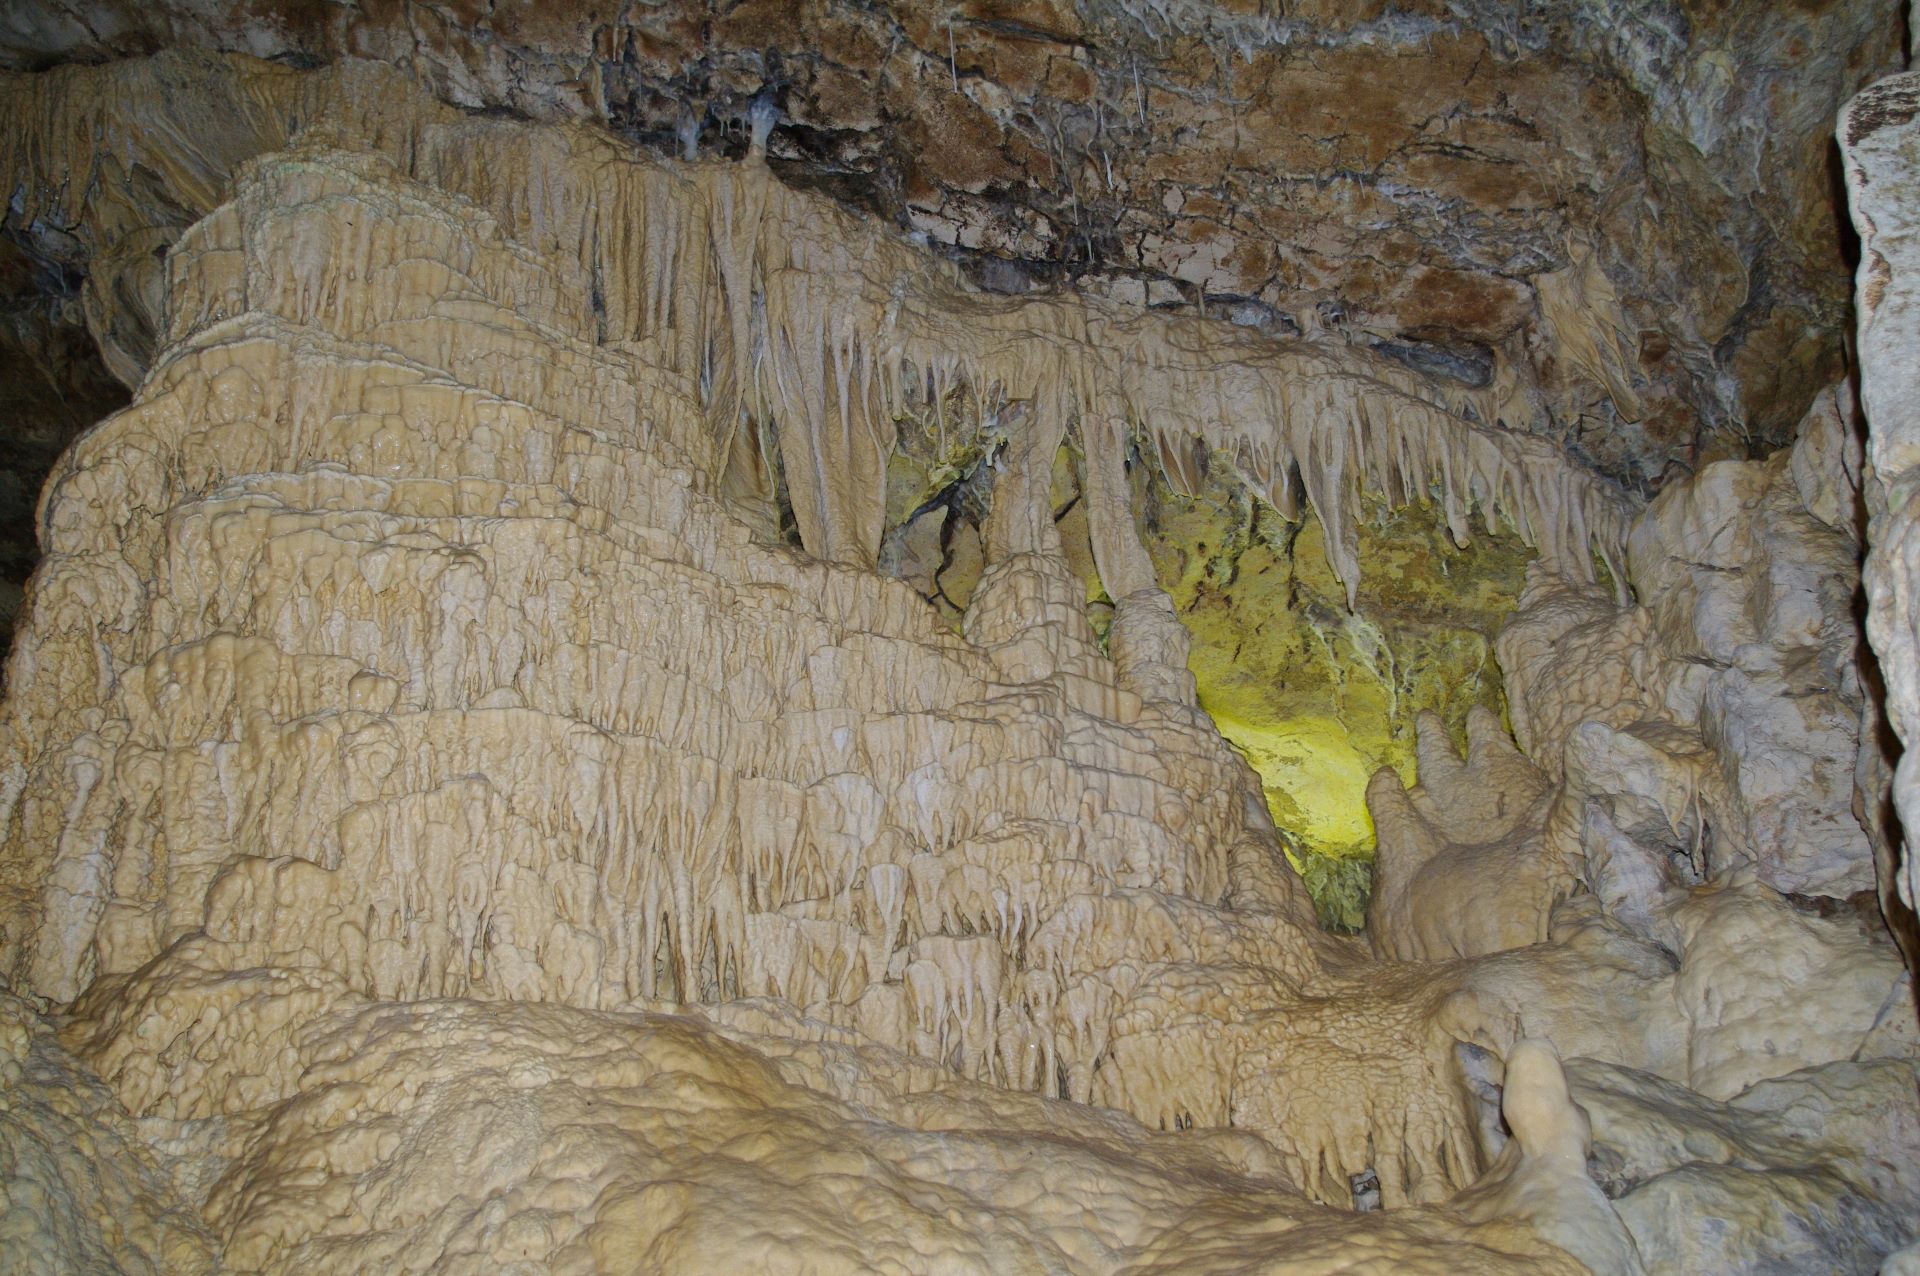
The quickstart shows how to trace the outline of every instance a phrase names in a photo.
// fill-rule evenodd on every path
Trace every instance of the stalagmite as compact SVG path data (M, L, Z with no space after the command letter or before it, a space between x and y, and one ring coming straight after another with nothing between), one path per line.
M1547 842L1550 789L1544 776L1515 749L1492 716L1477 708L1468 719L1468 755L1460 759L1436 716L1424 715L1420 724L1420 784L1405 792L1391 768L1382 768L1369 787L1368 802L1381 839L1367 931L1378 954L1401 960L1470 957L1546 940L1553 907L1573 892L1574 867L1565 848Z
M1637 1276L1645 1270L1634 1240L1586 1168L1591 1148L1591 1124L1587 1114L1571 1097L1560 1061L1548 1043L1523 1039L1507 1054L1501 1111L1511 1136L1495 1168L1462 1201L1468 1213L1493 1217L1519 1215L1535 1219L1542 1232L1585 1263L1596 1276Z

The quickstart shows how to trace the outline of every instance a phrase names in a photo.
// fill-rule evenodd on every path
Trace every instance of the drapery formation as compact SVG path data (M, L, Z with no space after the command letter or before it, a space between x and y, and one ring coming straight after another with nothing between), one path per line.
M644 160L607 134L567 125L527 134L511 122L468 116L424 98L404 76L381 65L348 63L306 74L239 60L168 58L146 65L183 99L161 121L128 119L120 97L94 93L85 69L8 80L0 165L14 196L13 225L62 228L103 266L88 288L96 330L132 380L139 360L112 339L113 305L145 294L156 316L154 188L184 221L210 208L234 163L299 136L384 152L410 176L478 201L521 243L578 261L591 292L567 303L590 306L599 340L683 378L706 408L712 437L702 462L735 494L770 499L779 467L803 544L824 560L871 566L884 529L886 464L899 416L916 404L932 409L942 429L972 430L985 412L1022 401L1036 456L1077 421L1086 435L1109 438L1115 423L1145 435L1177 485L1197 482L1200 448L1224 453L1290 518L1306 503L1327 527L1327 555L1351 597L1360 579L1354 528L1364 493L1398 504L1436 498L1457 541L1467 539L1470 510L1511 525L1559 571L1590 580L1596 553L1618 581L1626 502L1546 441L1497 423L1523 401L1427 377L1347 345L1279 340L1195 315L1143 311L1071 295L1014 297L983 294L901 235L778 182L757 158L670 166ZM1092 510L1096 545L1131 537L1112 502Z

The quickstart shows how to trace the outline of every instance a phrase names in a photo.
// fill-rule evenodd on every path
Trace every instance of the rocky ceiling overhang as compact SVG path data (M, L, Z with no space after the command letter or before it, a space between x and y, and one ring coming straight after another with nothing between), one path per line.
M444 100L473 111L598 119L645 146L666 153L745 151L754 110L776 112L768 153L779 175L911 229L963 259L978 283L1007 292L1066 286L1155 307L1199 309L1270 331L1340 336L1436 374L1533 401L1526 424L1641 493L1712 458L1778 445L1842 365L1849 275L1829 129L1841 101L1900 61L1905 21L1894 0L1744 4L1710 0L1427 0L1279 3L1274 0L957 0L949 4L837 0L485 3L40 0L0 13L0 66L27 70L186 46L238 51L302 65L366 56L413 68Z

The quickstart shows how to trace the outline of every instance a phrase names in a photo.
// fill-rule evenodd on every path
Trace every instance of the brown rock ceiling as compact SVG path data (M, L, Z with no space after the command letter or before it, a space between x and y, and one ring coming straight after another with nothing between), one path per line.
M1905 22L1892 0L1774 3L1679 0L1530 1L1020 0L708 0L334 4L36 0L0 14L0 65L29 69L185 46L236 50L303 64L359 55L414 66L443 98L473 110L597 117L652 149L742 150L755 100L779 109L770 149L782 174L913 229L968 260L986 286L1014 291L1067 283L1163 306L1202 306L1247 325L1342 335L1434 371L1476 382L1503 375L1551 407L1551 428L1580 456L1640 492L1711 457L1777 446L1839 366L1848 299L1847 250L1834 204L1831 121L1841 100L1900 59ZM1573 310L1603 353L1584 359L1541 304L1544 277L1579 279ZM49 228L7 227L46 258Z

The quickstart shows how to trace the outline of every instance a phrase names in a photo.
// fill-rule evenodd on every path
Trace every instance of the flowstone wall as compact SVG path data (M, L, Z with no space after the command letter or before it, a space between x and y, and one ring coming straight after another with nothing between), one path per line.
M1865 698L1852 628L1828 620L1851 583L1845 430L1809 425L1794 453L1709 470L1642 513L1544 443L1497 429L1493 404L1348 350L1075 300L983 297L904 241L777 184L759 161L658 165L587 129L472 118L431 103L395 71L351 63L305 74L231 58L174 110L249 121L217 163L168 167L119 121L116 87L179 65L166 60L9 80L6 170L20 212L117 245L127 183L160 184L207 213L158 257L101 253L159 334L134 401L68 452L41 500L43 548L12 658L0 753L0 968L6 976L5 1231L53 1272L105 1255L127 1270L1344 1270L1866 1270L1910 1236L1920 1138L1911 985L1879 921L1844 903L1872 879L1869 834L1850 815ZM1257 779L1196 704L1186 636L1140 534L1127 438L1198 488L1197 446L1230 456L1278 505L1312 504L1331 577L1353 599L1364 501L1428 502L1456 538L1474 515L1540 548L1522 610L1498 643L1516 734L1476 710L1465 757L1433 722L1410 791L1389 768L1371 786L1383 875L1366 941L1322 934L1282 851ZM955 431L1000 432L979 577L956 633L911 584L879 574L896 418L958 406ZM1086 545L1113 608L1102 648L1054 520L1053 465L1071 430L1085 459Z

